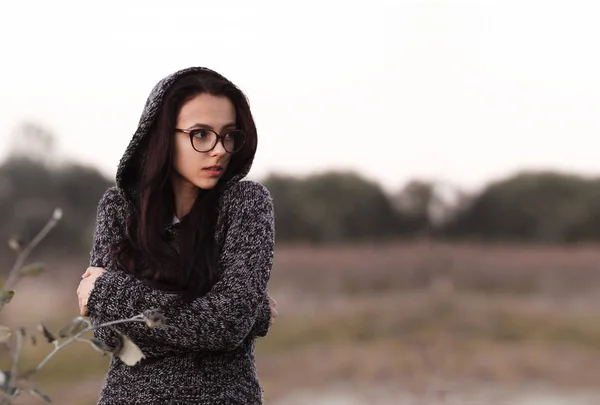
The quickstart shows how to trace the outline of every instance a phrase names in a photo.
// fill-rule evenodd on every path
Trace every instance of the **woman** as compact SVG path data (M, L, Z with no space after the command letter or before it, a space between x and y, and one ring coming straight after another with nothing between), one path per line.
M149 328L143 323L118 324L116 328L139 346L145 356L140 363L129 367L113 356L98 404L262 404L263 398L255 367L254 340L267 334L273 314L267 290L274 253L274 222L272 201L265 187L256 182L242 180L250 170L257 144L256 128L245 96L235 85L214 71L204 68L188 68L169 75L158 83L149 96L138 127L118 167L115 187L109 188L99 202L90 264L78 288L80 310L94 325L134 316L154 308L166 317L169 328ZM113 348L117 345L116 332L107 327L95 331L96 337Z

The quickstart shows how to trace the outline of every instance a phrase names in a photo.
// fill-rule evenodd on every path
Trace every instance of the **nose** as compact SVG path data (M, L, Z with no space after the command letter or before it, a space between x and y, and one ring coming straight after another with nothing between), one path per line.
M223 143L221 139L219 139L217 143L213 149L212 149L211 153L216 156L222 156L226 154L227 153L224 147Z

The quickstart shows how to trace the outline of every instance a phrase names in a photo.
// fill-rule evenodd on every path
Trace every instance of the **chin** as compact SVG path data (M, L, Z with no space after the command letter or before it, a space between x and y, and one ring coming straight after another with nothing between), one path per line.
M217 185L220 178L216 178L214 179L200 179L195 182L195 186L201 189L208 190L213 189Z

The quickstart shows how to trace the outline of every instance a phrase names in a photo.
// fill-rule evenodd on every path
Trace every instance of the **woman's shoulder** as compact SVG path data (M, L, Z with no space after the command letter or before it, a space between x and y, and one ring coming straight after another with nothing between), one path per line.
M113 204L122 204L126 201L117 186L109 186L105 191L99 201L99 205L103 206Z
M247 209L258 208L266 208L271 209L272 203L273 203L271 195L266 186L259 182L250 180L243 180L230 185L224 192L222 196L222 204L228 209L234 209L232 210L247 208Z
M110 186L104 193L100 199L98 203L98 214L101 215L117 216L121 219L124 218L125 213L127 209L127 202L119 188L116 186Z

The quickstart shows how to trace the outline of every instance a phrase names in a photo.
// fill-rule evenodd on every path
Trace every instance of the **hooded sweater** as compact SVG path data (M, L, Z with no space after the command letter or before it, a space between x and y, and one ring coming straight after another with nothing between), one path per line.
M260 183L244 179L250 169L252 160L229 180L220 195L217 227L215 237L220 250L219 265L219 279L208 293L191 301L184 299L180 294L156 288L119 269L112 259L111 249L125 237L126 218L133 213L134 196L144 162L150 129L167 91L176 80L185 75L208 70L204 68L188 68L167 76L156 85L149 96L137 128L118 166L115 186L108 189L99 201L90 262L91 266L102 267L108 270L96 280L87 303L88 315L92 325L133 317L151 309L157 310L165 316L169 326L150 328L143 323L130 322L114 326L141 348L145 358L134 366L125 365L117 356L112 356L98 401L98 405L137 404L259 405L263 403L263 394L257 374L254 353L255 338L267 335L271 317L267 288L274 256L274 219L272 199L266 188ZM95 337L110 347L117 347L117 333L109 328L98 328L94 333ZM165 223L165 232L172 237L177 235L178 223Z

